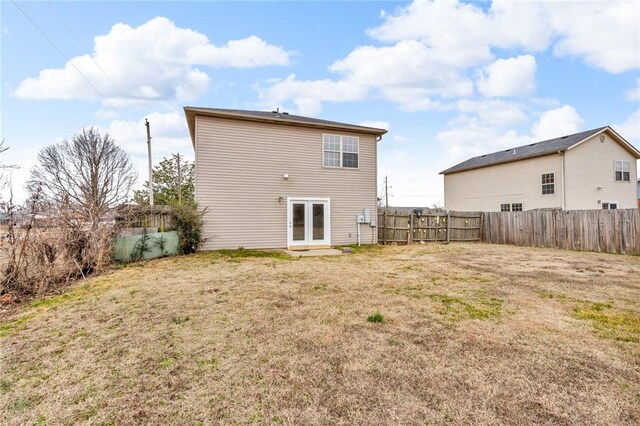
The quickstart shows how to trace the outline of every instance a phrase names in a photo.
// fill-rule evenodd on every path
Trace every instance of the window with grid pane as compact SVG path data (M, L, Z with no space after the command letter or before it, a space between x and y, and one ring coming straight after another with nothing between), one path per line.
M323 135L323 163L325 167L340 167L340 136L332 135Z
M501 204L501 212L509 212L510 210L510 204Z
M630 182L630 163L627 161L621 161L614 161L615 175L615 182Z
M543 195L548 194L554 194L555 192L555 180L554 173L546 173L541 175L542 183L542 193Z
M334 135L325 135L323 137L323 163L324 167L358 168L359 164L359 138L355 137Z
M512 211L521 211L523 210L522 205L522 203L514 203L510 206L512 207Z

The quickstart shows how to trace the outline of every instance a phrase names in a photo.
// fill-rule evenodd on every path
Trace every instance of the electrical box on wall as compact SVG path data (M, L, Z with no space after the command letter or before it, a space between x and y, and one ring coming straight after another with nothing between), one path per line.
M371 227L375 228L377 225L376 221L377 220L373 219L369 222L370 226Z
M368 208L364 208L363 214L364 218L364 222L362 223L369 223L371 222L371 218L370 209Z
M366 223L365 220L365 216L363 215L356 215L356 223L361 224Z

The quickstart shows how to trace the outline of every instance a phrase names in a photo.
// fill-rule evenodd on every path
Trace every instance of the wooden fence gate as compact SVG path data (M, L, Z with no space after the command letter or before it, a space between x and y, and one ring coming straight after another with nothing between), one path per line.
M480 241L482 225L482 213L458 212L426 209L402 208L378 209L378 243L383 244L410 244L416 242Z

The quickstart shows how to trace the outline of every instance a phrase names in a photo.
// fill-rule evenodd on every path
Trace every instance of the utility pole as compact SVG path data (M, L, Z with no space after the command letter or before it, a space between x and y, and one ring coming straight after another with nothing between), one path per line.
M152 206L154 205L153 182L153 178L151 146L150 124L146 118L145 120L145 124L147 132L148 155L149 169L149 205Z
M388 179L385 175L385 208L388 208L389 206L388 186Z
M181 178L180 157L180 153L176 154L177 168L177 177L178 175L177 187L178 205L181 206Z

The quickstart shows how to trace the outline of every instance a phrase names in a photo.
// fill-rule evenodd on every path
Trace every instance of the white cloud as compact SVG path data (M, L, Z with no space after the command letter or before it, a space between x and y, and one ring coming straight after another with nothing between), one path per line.
M640 108L633 113L622 123L618 124L614 124L612 127L623 137L628 141L632 143L635 147L640 149Z
M353 81L366 86L388 88L420 88L424 90L424 95L436 95L448 97L465 96L471 94L473 89L467 78L439 62L439 58L434 57L434 52L422 43L411 40L403 40L392 46L386 47L364 46L357 47L345 58L337 61L329 67L331 71L344 74L346 80Z
M385 47L365 46L356 47L346 58L335 61L328 69L334 73L341 74L341 78L334 80L329 79L317 80L297 80L294 75L289 75L286 79L273 82L270 87L260 90L261 99L272 104L292 100L299 112L315 116L320 112L322 102L341 102L361 100L372 94L382 97L410 111L433 109L445 109L441 102L432 99L433 96L448 98L472 95L474 83L462 73L438 63L432 51L419 42L411 41L402 41L392 46Z
M390 129L390 125L388 122L384 121L371 121L367 120L360 123L361 126L369 127L388 130Z
M180 153L189 161L193 161L194 154L184 114L180 110L166 113L152 112L136 121L113 120L108 127L96 126L102 134L109 133L116 143L128 153L138 173L137 187L141 187L148 178L148 159L146 137L145 117L150 122L152 141L152 152L153 164L157 165L162 159L173 154Z
M324 80L297 80L295 85L288 84L286 94L281 91L280 102L291 101L301 110L319 113L324 101L343 102L358 100L369 97L386 99L406 111L447 110L452 108L445 100L474 96L474 85L468 75L469 71L481 66L477 86L482 94L489 97L526 96L534 92L536 85L535 77L537 65L532 52L541 52L551 48L555 55L580 58L589 65L614 73L640 68L640 3L627 1L611 2L516 2L509 0L494 0L486 10L476 5L455 0L417 0L407 6L397 8L391 13L381 12L381 25L367 30L367 34L382 45L357 46L343 58L336 60L328 69L338 77ZM521 55L511 58L495 58L498 51L524 51ZM358 96L344 96L343 86L358 88ZM317 96L311 96L320 86L328 90ZM261 93L270 93L268 88Z
M514 129L506 129L496 126L489 126L472 123L467 126L459 126L439 132L436 137L437 140L443 149L443 168L447 168L452 166L469 158L503 149L528 143L531 139L525 136L519 135Z
M559 56L581 57L588 64L612 73L617 73L640 68L640 3L632 1L580 2L515 2L508 0L495 0L486 12L477 6L453 0L414 1L410 6L397 8L393 13L383 13L384 24L367 31L370 36L386 42L396 42L400 40L418 40L443 55L447 55L451 64L458 67L473 66L493 59L492 48L519 48L531 51L543 51L554 43L554 53Z
M141 187L148 176L148 162L146 138L145 118L148 118L151 125L153 163L156 165L165 157L178 152L191 162L194 158L194 153L190 139L183 111L174 111L167 113L151 112L137 121L114 120L107 126L94 125L103 136L108 132L116 144L126 151L134 165L138 175L137 188ZM11 172L13 182L14 200L19 203L25 201L28 195L24 186L30 175L30 170L36 163L39 150L54 143L58 143L73 135L68 135L64 137L58 137L45 141L37 141L34 145L26 144L11 146L2 156L2 161L9 164L19 164L20 168ZM7 199L8 195L6 190L0 194L0 198ZM82 129L78 128L74 133L78 133Z
M165 100L193 100L200 96L209 88L210 76L194 66L245 68L272 65L288 65L290 53L277 46L270 45L256 36L230 41L225 46L214 46L204 34L187 28L180 28L167 18L157 17L135 28L122 23L114 25L108 34L95 37L94 53L75 57L65 64L64 68L42 70L38 76L23 80L14 92L17 97L24 99L94 99L101 98L80 74L78 70L115 106L125 103L136 105ZM116 90L99 68L104 70L118 89Z
M535 58L531 55L521 55L516 57L507 59L499 59L483 68L477 83L478 90L485 96L490 97L525 96L531 94L535 89L535 75L537 66Z
M533 125L532 132L534 137L539 141L579 132L582 128L584 122L573 106L565 105L559 108L543 112L537 122Z
M329 79L308 81L297 80L295 74L291 74L283 80L274 80L268 88L259 89L260 96L264 104L271 106L280 104L290 99L292 99L297 108L297 113L304 115L309 115L314 116L320 113L323 101L340 102L361 100L365 98L367 94L367 88L363 86L347 81L333 81Z
M615 74L640 68L640 1L620 1L586 2L556 2L546 4L548 23L556 32L561 37L554 47L554 54L558 56L572 56L582 58L587 64Z
M626 100L631 101L640 101L640 79L639 77L636 81L636 86L628 90L625 95Z
M527 118L522 106L517 104L507 102L497 99L489 99L480 101L462 100L456 103L457 110L465 114L475 114L478 120L486 125L490 125L509 126L526 122Z

